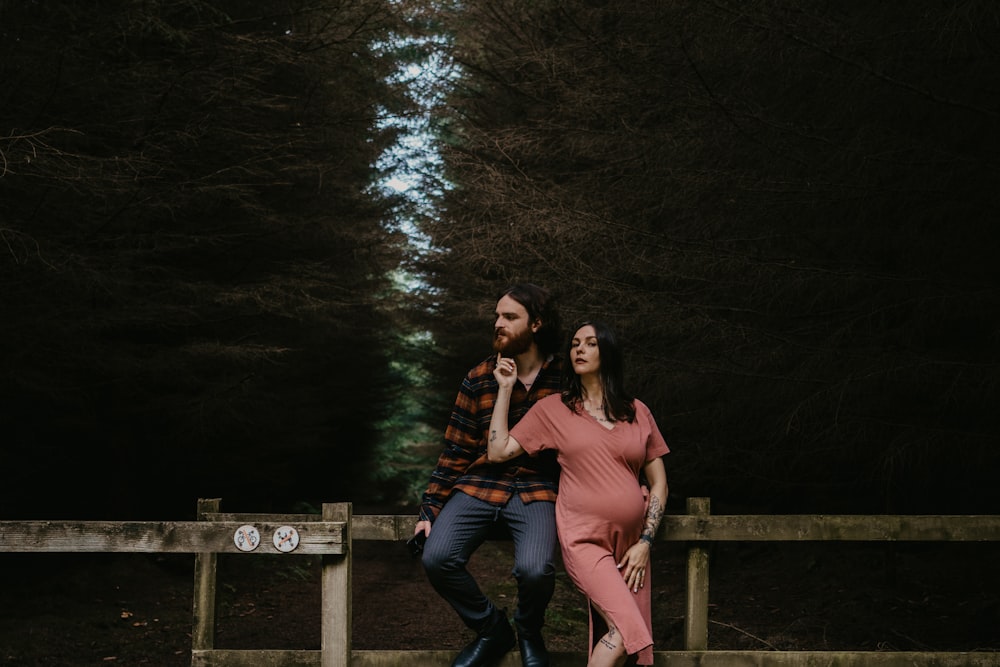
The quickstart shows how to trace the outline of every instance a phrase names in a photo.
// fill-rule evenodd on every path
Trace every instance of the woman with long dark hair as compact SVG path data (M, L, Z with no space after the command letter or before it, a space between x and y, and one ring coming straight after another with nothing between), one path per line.
M506 415L517 372L515 360L498 355L495 376L499 385L490 428L488 455L491 461L505 461L526 452L531 456L545 450L555 450L562 470L556 505L557 527L565 568L577 587L587 596L591 623L588 667L620 667L632 655L639 665L653 665L650 582L648 571L651 545L663 514L668 491L665 467L661 457L670 452L648 408L624 389L622 351L613 330L604 323L589 320L577 327L570 342L564 367L565 387L561 394L543 398L508 432Z

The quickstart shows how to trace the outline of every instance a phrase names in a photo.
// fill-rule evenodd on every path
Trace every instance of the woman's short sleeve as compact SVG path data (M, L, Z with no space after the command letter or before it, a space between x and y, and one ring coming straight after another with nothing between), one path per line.
M635 401L636 413L636 418L645 421L648 429L648 435L646 439L646 461L649 462L666 454L670 451L653 417L651 412L645 404L638 400Z
M555 394L546 397L535 403L514 427L510 430L510 434L528 454L532 455L544 450L555 450L559 448L556 437L559 431L556 423L559 418L560 410L569 411L562 403L560 395Z

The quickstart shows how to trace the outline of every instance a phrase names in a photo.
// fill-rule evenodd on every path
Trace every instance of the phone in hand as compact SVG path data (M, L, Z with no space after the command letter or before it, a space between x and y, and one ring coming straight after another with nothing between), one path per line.
M416 533L405 542L410 552L411 556L415 558L421 555L426 541L426 533L422 530Z

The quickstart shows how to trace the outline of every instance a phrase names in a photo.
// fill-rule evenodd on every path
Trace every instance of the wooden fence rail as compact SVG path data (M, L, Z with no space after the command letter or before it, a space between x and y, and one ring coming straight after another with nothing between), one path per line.
M192 667L379 667L448 665L455 655L449 651L357 651L351 649L351 540L404 540L412 534L415 517L404 515L353 515L350 503L324 504L321 515L222 514L219 499L199 499L197 522L0 521L0 552L114 552L195 554L192 648ZM709 543L725 541L792 541L939 542L1000 541L1000 515L711 515L709 499L689 498L686 515L666 515L656 539L688 544L685 651L655 651L656 667L698 667L873 666L1000 667L1000 652L745 651L708 650ZM223 650L214 648L217 560L219 553L315 555L322 557L321 608L322 641L320 650ZM551 667L568 667L585 663L584 652L555 652ZM521 663L515 651L500 663L502 667L517 667Z

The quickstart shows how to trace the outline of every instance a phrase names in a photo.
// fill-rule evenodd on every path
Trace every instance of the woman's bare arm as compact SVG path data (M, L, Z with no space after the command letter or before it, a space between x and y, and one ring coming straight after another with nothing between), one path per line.
M498 352L497 359L497 365L494 371L499 387L492 413L488 440L487 457L492 462L505 462L525 452L515 438L510 437L508 429L508 417L510 400L514 384L517 379L516 365L513 359L503 358Z

